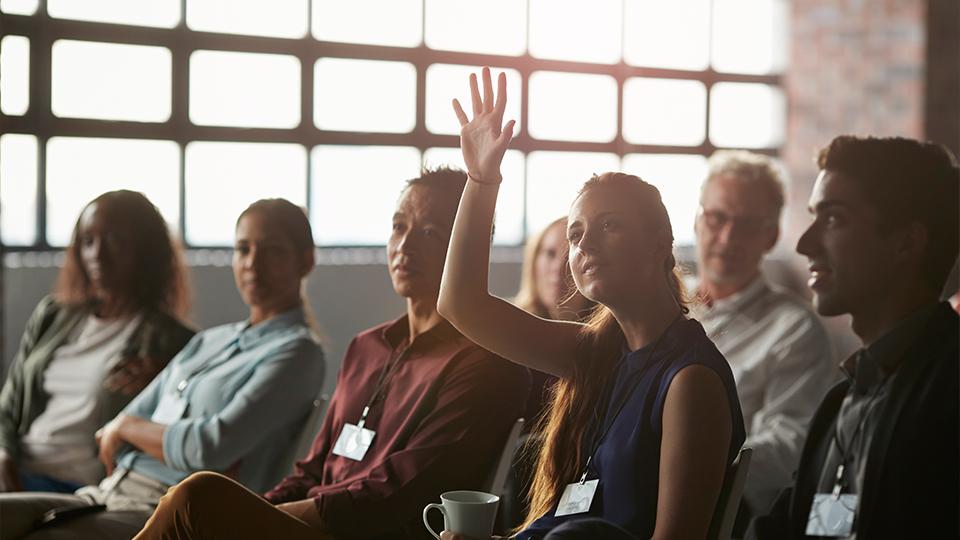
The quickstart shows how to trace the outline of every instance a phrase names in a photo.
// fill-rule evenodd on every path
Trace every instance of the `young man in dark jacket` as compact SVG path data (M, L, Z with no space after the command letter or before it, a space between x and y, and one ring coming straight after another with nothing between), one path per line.
M814 219L796 247L808 259L815 307L821 315L851 314L853 330L865 346L840 366L846 378L829 392L814 415L792 490L783 493L770 513L755 520L747 537L786 539L833 537L867 540L878 538L957 538L960 519L960 411L958 375L958 315L939 296L958 254L958 207L960 175L955 159L942 146L899 138L861 138L842 136L833 140L817 159L821 170L808 205Z

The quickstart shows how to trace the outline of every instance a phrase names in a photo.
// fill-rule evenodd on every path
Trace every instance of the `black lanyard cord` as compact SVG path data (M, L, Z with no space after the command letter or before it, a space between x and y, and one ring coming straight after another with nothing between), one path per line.
M377 402L390 379L397 369L402 359L406 356L412 345L412 342L404 347L397 356L391 359L382 369L373 393L362 411L360 419L357 426L362 429L365 423L370 410Z
M680 313L676 316L655 341L647 357L647 361L642 365L640 370L633 376L627 391L623 393L612 417L609 421L603 423L604 427L602 431L595 432L592 438L590 450L579 481L583 485L588 474L590 464L600 445L613 426L626 404L641 381L643 376L653 363L654 355L663 337L684 314ZM608 393L607 387L609 386L609 397L598 402L594 409L594 417L596 421L600 419L599 409L601 405L609 406L612 397L613 387L609 384L615 381L614 373L616 368L609 374L603 390L603 395ZM626 355L617 365L624 360Z

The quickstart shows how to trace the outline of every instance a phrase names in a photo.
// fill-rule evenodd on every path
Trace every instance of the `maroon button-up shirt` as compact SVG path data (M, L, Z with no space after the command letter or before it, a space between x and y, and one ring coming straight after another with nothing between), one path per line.
M264 496L274 504L314 497L323 523L338 538L430 538L423 526L420 515L424 505L438 500L441 492L459 489L481 489L503 448L504 441L513 423L523 412L529 389L529 374L526 369L509 362L472 343L445 321L419 336L410 344L407 316L356 335L347 350L324 422L306 459L296 463L294 472ZM362 462L331 453L345 423L357 424L387 364L409 345L409 349L394 370L368 415L365 427L377 433Z

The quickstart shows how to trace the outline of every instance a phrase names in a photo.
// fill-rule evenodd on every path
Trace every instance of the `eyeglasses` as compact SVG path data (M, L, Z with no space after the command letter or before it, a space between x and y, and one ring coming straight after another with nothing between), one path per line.
M736 230L751 232L756 232L776 225L777 219L767 216L735 216L720 210L707 210L701 206L698 211L698 215L706 226L713 231L721 230L729 224Z

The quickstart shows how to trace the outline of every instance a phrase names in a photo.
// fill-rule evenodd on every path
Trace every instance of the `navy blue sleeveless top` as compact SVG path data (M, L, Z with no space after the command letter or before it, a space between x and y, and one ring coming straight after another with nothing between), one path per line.
M666 330L658 342L625 354L616 365L611 378L612 386L603 425L591 427L600 431L612 421L591 462L588 479L599 478L599 484L589 512L559 517L554 517L555 507L517 535L519 540L532 540L542 538L552 529L567 521L589 517L599 517L622 527L641 538L649 538L654 532L657 504L663 409L668 389L674 376L686 366L703 365L716 372L724 385L731 413L732 435L728 453L728 462L732 463L745 440L745 429L733 375L726 360L706 335L700 323L692 319L679 319ZM618 416L617 409L622 402L623 406ZM571 477L568 482L579 480Z

